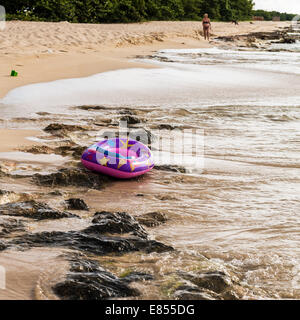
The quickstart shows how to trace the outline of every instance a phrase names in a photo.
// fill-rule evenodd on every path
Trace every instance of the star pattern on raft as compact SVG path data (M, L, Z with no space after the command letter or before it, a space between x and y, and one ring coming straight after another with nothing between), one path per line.
M127 164L127 160L125 159L121 159L119 160L118 169L120 169L123 165Z
M147 165L149 169L151 167L153 163L150 158L147 160Z
M121 145L120 149L129 149L127 148L131 147L135 145L135 143L131 144L129 144L129 140L127 139L126 141L120 140L121 144L122 142L122 147Z
M107 166L108 162L109 162L109 158L103 157L104 158L100 159L99 163L103 166Z
M130 162L130 166L132 173L136 168L137 167L140 165L133 162Z

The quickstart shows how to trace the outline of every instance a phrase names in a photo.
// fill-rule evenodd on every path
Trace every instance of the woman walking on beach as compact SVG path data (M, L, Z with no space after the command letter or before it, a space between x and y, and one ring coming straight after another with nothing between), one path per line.
M211 23L210 18L209 20L208 14L205 14L202 22L204 35L205 41L207 38L208 42L210 39Z

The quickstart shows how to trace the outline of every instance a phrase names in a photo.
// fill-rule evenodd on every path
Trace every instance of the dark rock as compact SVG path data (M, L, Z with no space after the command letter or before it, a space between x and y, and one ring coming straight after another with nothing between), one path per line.
M54 153L64 156L71 155L76 159L80 159L83 153L87 148L86 146L81 146L74 144L70 145L66 145L58 147L54 149Z
M54 149L47 146L42 146L36 145L38 146L34 146L27 148L25 148L21 149L21 151L34 154L50 154L54 153Z
M130 131L130 135L129 138L135 140L139 141L144 144L149 146L151 149L151 144L155 141L157 140L157 136L153 134L150 130L142 128L138 128Z
M176 200L174 201L178 200L177 198L168 194L164 195L160 195L156 196L157 199L163 201L172 201Z
M138 197L144 197L145 195L140 193L135 195Z
M89 208L85 202L81 199L72 198L67 200L66 199L67 209L72 210L81 210L88 211L89 209Z
M108 108L104 106L79 106L78 109L84 110L88 110L89 112L89 110L94 111L101 110L105 110Z
M80 159L82 155L87 148L86 146L78 146L71 148L72 156L76 159Z
M0 251L2 251L6 249L7 247L7 246L4 242L0 240Z
M49 124L44 130L45 132L56 133L59 131L68 132L82 131L86 130L86 129L80 126L76 125L71 125L56 123L51 123L53 124Z
M63 156L71 155L76 159L80 159L82 155L83 152L85 151L86 147L80 146L73 144L75 145L69 145L61 146L54 148L53 148L46 146L35 146L28 148L24 148L20 149L21 151L29 153L38 154L57 154Z
M121 213L99 212L95 214L93 221L94 225L86 229L85 232L90 233L107 233L116 234L131 233L136 236L140 237L142 239L147 239L148 235L144 229L133 217L126 213Z
M202 291L194 291L182 290L178 290L174 293L173 297L178 300L219 300L221 299L220 296L213 292L208 290Z
M4 169L0 164L0 177L3 177L8 176L7 171L6 169L5 171L5 167Z
M10 242L10 245L16 245L24 248L41 247L66 247L74 250L78 250L99 255L103 255L111 253L123 254L124 253L139 251L143 251L148 253L155 252L165 252L175 250L171 247L163 244L154 240L150 240L137 238L131 238L111 237L99 235L96 231L89 228L81 231L57 232L47 232L28 234L18 238L16 238Z
M76 263L75 267L72 265L71 272L67 276L66 281L55 285L53 289L56 294L63 299L72 300L104 300L109 298L124 297L136 296L140 293L136 290L131 288L124 282L111 273L99 267L95 261L81 261Z
M91 273L104 271L104 269L100 267L98 263L96 261L92 260L83 259L82 257L76 257L76 259L73 259L72 262L70 270L70 272L75 273Z
M164 223L168 220L165 214L158 212L152 212L139 216L136 218L139 223L148 227L155 227L160 225Z
M128 115L124 115L126 116L122 116L120 119L120 121L126 121L129 125L141 123L141 120L134 116Z
M0 189L0 196L9 195L7 194L12 194L13 192Z
M222 298L225 300L239 300L242 298L233 290L228 290L223 293L222 294Z
M148 253L155 252L165 252L175 250L171 247L163 244L154 240L149 240L147 232L138 223L133 217L125 213L121 213L113 214L108 212L96 213L93 223L95 223L87 228L80 231L58 232L47 232L26 234L21 237L16 237L8 243L11 246L18 246L27 249L34 247L66 247L71 249L99 255L114 253L120 254L137 251L143 251ZM122 234L126 232L134 235L130 237L124 237L108 236L107 233L114 234Z
M180 166L164 165L160 165L153 167L157 170L173 172L181 173L185 173L187 172L186 168Z
M52 113L45 112L38 112L35 114L42 116L52 115L50 114Z
M51 219L71 218L76 216L72 214L67 212L63 212L53 209L44 203L37 202L32 200L32 201L19 202L6 204L4 205L0 205L0 214L11 216L21 216L30 218L38 220Z
M134 110L130 109L124 109L119 112L119 113L123 115L128 115L135 116L136 114L136 112Z
M158 129L163 130L173 130L177 127L167 124L159 124L157 127Z
M296 39L292 38L290 38L284 37L280 42L280 43L287 44L293 44L297 42Z
M122 280L127 283L142 281L145 281L154 280L154 277L150 274L145 273L141 272L136 272L134 271L124 277L122 277Z
M282 38L285 34L285 32L279 31L274 31L270 32L255 32L247 34L242 35L228 36L222 36L215 39L227 42L231 42L239 40L249 41L262 40L278 40Z
M5 237L15 232L21 232L25 231L25 227L24 223L20 220L8 218L2 221L0 219L0 235L1 237Z
M224 272L215 271L213 272L209 272L196 274L192 273L180 273L181 276L185 279L189 280L200 288L202 288L210 290L217 293L221 293L228 289L232 286L232 282L229 276L224 273Z
M55 196L63 196L64 195L62 191L58 190L55 190L51 192L48 194Z
M91 188L100 190L107 186L107 184L113 181L113 178L103 175L89 171L83 168L66 168L58 171L58 172L46 175L39 174L35 174L33 178L34 182L40 185L51 186L51 187L60 186L73 186Z

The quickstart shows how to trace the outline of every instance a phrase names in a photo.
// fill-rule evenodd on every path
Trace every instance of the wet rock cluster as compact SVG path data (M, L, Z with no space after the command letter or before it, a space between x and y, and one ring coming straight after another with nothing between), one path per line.
M137 217L137 221L141 224L147 227L156 227L164 223L168 220L166 215L160 212L151 212L139 216Z
M138 296L139 294L138 290L134 289L128 285L132 282L147 280L152 280L153 278L151 275L138 273L133 273L121 279L100 267L96 261L84 259L86 260L73 261L69 272L65 281L57 284L53 287L53 291L61 298L67 300L102 300L119 297L129 297Z
M47 204L38 202L31 200L33 201L19 202L11 203L0 205L0 215L15 216L15 217L20 216L37 220L53 219L72 218L77 217L70 213L57 210L50 207Z
M51 123L53 124L49 124L44 130L45 132L57 135L57 134L60 135L65 134L68 132L83 131L87 129L83 127L78 125L70 125L58 123Z
M176 299L183 300L235 300L240 298L236 291L232 289L239 284L232 280L230 276L224 272L218 271L210 271L208 272L201 272L197 273L189 272L178 272L178 275L185 280L183 284L177 287L173 295Z
M71 198L71 199L66 200L66 205L68 210L79 210L88 211L89 209L88 205L83 201L85 200L75 198Z
M155 168L156 170L172 172L182 173L186 173L187 171L185 167L173 165L159 165L155 166Z
M98 255L103 255L111 253L123 254L128 252L143 251L148 253L155 252L163 252L172 251L173 248L157 241L149 239L148 233L144 229L133 217L125 213L111 213L104 212L100 213L96 213L92 225L80 231L56 232L29 233L13 240L7 244L11 246L23 247L25 249L36 247L66 247L75 250Z
M243 41L248 45L255 47L256 47L255 42L258 41L271 41L271 43L278 43L291 44L296 42L296 38L291 34L292 30L290 28L286 28L283 30L279 30L271 32L255 32L243 35L227 36L222 36L215 39L218 40L228 42Z
M54 187L61 186L68 186L83 187L100 190L106 187L109 183L113 183L114 179L107 176L97 174L90 171L81 167L80 168L70 167L69 168L65 168L51 174L35 174L33 177L33 181L39 185Z
M9 218L5 217L6 218L0 217L0 237L5 238L9 236L13 233L18 232L23 232L26 230L24 222L21 220L13 218Z

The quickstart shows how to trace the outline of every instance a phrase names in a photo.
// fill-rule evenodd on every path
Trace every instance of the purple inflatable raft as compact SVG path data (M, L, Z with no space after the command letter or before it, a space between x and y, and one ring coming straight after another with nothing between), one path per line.
M113 139L105 140L91 146L83 153L81 161L86 168L95 171L118 178L127 179L142 175L149 171L154 167L153 157L149 148L143 144L135 140L115 138Z

